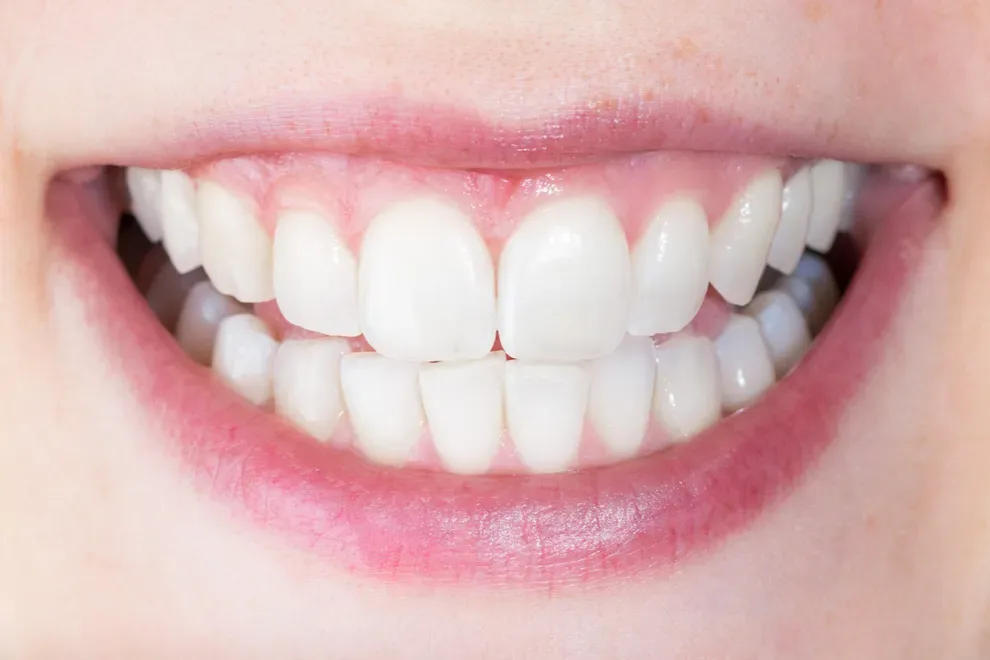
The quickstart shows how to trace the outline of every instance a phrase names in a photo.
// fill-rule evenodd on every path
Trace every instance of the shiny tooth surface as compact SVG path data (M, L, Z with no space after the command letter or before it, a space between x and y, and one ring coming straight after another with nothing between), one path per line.
M578 456L590 384L588 371L583 365L536 363L515 359L506 364L505 410L508 429L521 462L533 472L548 473L566 470Z
M833 160L819 160L812 167L812 195L813 201L807 241L807 245L817 251L824 253L830 249L836 236L843 211L847 186L847 168L844 162Z
M205 366L210 366L219 326L222 321L231 316L248 313L248 309L233 299L218 292L209 281L201 281L192 287L184 303L176 324L175 336L178 343L191 359Z
M445 362L422 365L419 378L423 406L437 454L448 471L465 474L480 474L488 470L500 447L504 429L503 400L505 357L503 352L494 352L481 359L463 362Z
M161 171L137 167L128 167L125 173L125 178L131 201L131 210L143 232L150 242L155 243L161 241L163 234L161 211Z
M342 415L344 407L340 383L340 362L343 355L349 353L349 348L346 340L337 338L321 338L317 339L288 340L282 343L275 358L273 380L275 411L318 440L325 441L330 439Z
M785 292L792 297L807 320L809 330L813 336L817 335L824 326L838 303L840 296L839 288L831 271L824 259L817 255L806 253L799 262L792 275L778 279L774 287Z
M631 256L633 282L628 331L631 335L644 336L681 330L696 315L702 304L708 287L709 230L705 210L691 198L679 198L666 203L655 215L633 249Z
M640 448L649 424L656 368L652 338L627 336L613 353L589 362L590 386L587 415L593 427L615 458L625 458L635 455Z
M722 408L726 412L731 413L752 404L770 387L775 383L775 371L767 348L763 340L758 322L750 317L733 313L719 337L714 341L721 377Z
M712 285L727 302L737 305L746 305L753 297L766 264L768 255L781 212L782 183L780 173L774 169L765 172L751 180L744 191L735 199L711 234L710 279Z
M759 293L743 312L756 319L760 326L762 335L774 365L777 378L781 378L791 370L805 354L811 343L811 338L804 316L791 296L781 290L772 290Z
M272 242L257 218L249 201L213 182L205 181L200 183L197 196L200 225L203 266L214 286L221 292L244 302L263 302L274 298L272 279Z
M200 226L196 206L196 187L194 181L183 172L169 170L161 172L161 210L163 237L162 244L178 273L188 273L201 265L201 249Z
M352 254L327 218L309 211L286 211L279 216L273 243L273 289L281 314L292 324L311 331L333 336L355 337L361 334L358 318L357 289L357 264Z
M249 401L260 406L268 403L272 396L272 374L278 343L262 320L251 314L240 314L225 318L219 325L212 360L212 369L229 387Z
M856 207L860 190L867 173L866 166L855 163L846 163L846 184L841 214L838 227L840 231L852 231L854 224Z
M496 331L495 274L488 248L467 216L453 205L434 199L419 199L392 205L373 219L363 238L358 273L358 295L361 329L369 344L381 354L397 359L424 361L473 359L483 357L493 346Z
M341 358L340 367L341 385L347 412L355 433L355 444L367 457L376 462L396 466L404 465L422 435L424 418L420 395L418 378L420 363L395 360L375 353L351 353Z
M812 178L810 166L804 166L791 177L783 188L781 218L774 236L767 259L768 265L784 273L791 273L796 266L805 248L808 233L812 207Z
M498 277L498 324L501 343L507 354L520 359L563 362L591 359L606 355L617 347L625 335L631 286L631 268L625 235L615 215L603 200L591 196L549 202L533 211L521 222L505 245L500 257Z
M673 439L682 440L701 432L720 419L722 402L719 365L713 343L708 338L679 333L655 347L656 381L653 403L653 414Z

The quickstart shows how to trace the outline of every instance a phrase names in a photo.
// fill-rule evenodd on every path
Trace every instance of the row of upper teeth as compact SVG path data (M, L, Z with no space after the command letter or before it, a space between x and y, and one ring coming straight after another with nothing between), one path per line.
M620 221L605 201L592 196L552 199L532 211L499 249L497 269L488 246L465 211L442 198L410 198L385 209L370 222L355 257L331 219L309 210L287 210L280 215L272 238L259 221L255 203L212 181L194 181L182 172L129 168L127 175L134 212L150 239L161 239L176 268L183 273L202 265L216 289L246 303L275 299L288 322L328 336L362 336L385 357L422 362L479 359L491 351L496 334L509 357L569 363L612 354L626 335L649 336L682 330L698 312L709 283L730 303L743 306L751 301L767 263L783 273L791 273L806 245L823 252L829 249L839 228L847 222L860 171L855 166L825 159L801 167L785 184L776 168L753 177L711 230L703 207L688 195L670 199L658 208L631 249Z

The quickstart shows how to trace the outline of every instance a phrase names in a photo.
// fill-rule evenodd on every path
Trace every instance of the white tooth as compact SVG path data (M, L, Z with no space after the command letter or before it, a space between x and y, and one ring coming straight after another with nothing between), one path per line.
M161 171L137 167L130 167L126 169L125 177L131 201L131 210L142 230L150 242L157 243L162 239L163 235L161 212Z
M714 346L708 338L679 333L655 347L656 373L656 384L653 402L653 412L672 439L679 440L695 435L718 421L721 416L720 372Z
M201 237L203 266L213 284L218 290L243 302L263 302L274 298L272 279L272 241L256 217L249 201L212 182L206 181L199 184L198 204L201 226Z
M709 272L708 268L709 236L707 218L704 210L695 200L682 198L666 203L654 217L632 252L633 290L628 328L630 335L645 336L678 331L688 324L701 307L708 287Z
M649 422L656 370L652 338L627 336L617 349L609 355L590 362L590 390L588 398L588 417L593 427L615 457L624 458L635 455L642 444Z
M801 311L793 299L781 290L770 290L758 294L750 304L743 311L757 320L760 325L762 335L774 365L777 378L781 378L791 370L803 356L810 345L811 340L807 325Z
M161 267L145 293L145 297L151 309L165 328L170 332L174 332L179 317L191 290L198 283L205 280L205 275L200 269L180 275L170 262L166 260Z
M631 283L631 268L625 235L615 216L603 200L586 197L549 202L528 215L516 229L505 245L500 258L498 287L499 331L501 343L507 354L515 358L554 361L573 361L597 358L612 352L623 339L627 323Z
M193 286L185 301L176 324L175 335L178 343L193 360L205 366L210 366L219 326L222 321L231 316L248 313L248 309L233 299L220 293L207 281L202 281Z
M494 271L488 248L467 216L449 204L434 199L421 199L394 205L373 219L364 236L360 257L358 284L361 329L369 344L382 354L397 359L424 361L472 359L482 357L491 350L496 335Z
M505 397L507 426L520 460L533 472L548 473L566 470L578 456L590 384L588 371L583 365L534 363L515 359L506 364L506 382Z
M196 186L192 179L182 172L169 170L161 172L161 209L163 236L163 246L178 273L185 273L201 266L200 227L195 204L196 196Z
M762 338L759 325L755 319L747 316L732 314L723 331L715 341L715 348L718 358L721 377L722 406L725 411L731 413L752 404L770 387L775 383L774 367L767 348Z
M745 305L750 301L756 290L767 261L768 254L781 212L782 181L778 170L769 170L751 180L743 192L733 202L712 233L710 272L711 284L727 302L737 305Z
M767 263L772 267L783 273L789 273L793 271L805 248L812 206L811 168L806 165L789 179L782 191L782 206L781 217L768 254Z
M504 427L503 408L503 395L505 356L503 352L494 352L479 360L428 364L423 366L419 375L423 406L437 453L447 469L452 472L467 474L479 474L487 471L500 447Z
M331 338L289 340L281 344L275 359L273 380L275 411L320 441L330 440L343 412L343 403L340 384L340 363L342 356L350 352L346 340Z
M348 414L356 435L356 444L366 456L376 462L398 466L405 463L421 437L424 420L418 383L419 363L395 360L375 353L352 353L342 357L340 365L341 384Z
M255 405L266 405L272 398L272 372L278 344L262 320L251 314L239 314L224 319L219 326L212 361L212 368L229 387Z
M834 160L819 160L812 167L812 196L813 202L807 242L808 247L823 253L828 252L834 241L841 218L846 192L846 167L843 162Z
M801 259L793 274L778 280L774 287L787 293L792 297L806 319L812 336L817 335L827 322L839 300L839 289L828 265L822 258L814 254L806 253Z
M841 215L838 227L839 231L849 232L853 229L855 218L855 212L859 194L863 181L866 176L866 167L855 163L846 163L846 184Z
M327 335L353 337L361 334L358 321L357 286L357 267L355 259L328 220L315 213L300 211L288 211L279 217L274 237L273 258L273 290L281 313L289 322L302 328Z

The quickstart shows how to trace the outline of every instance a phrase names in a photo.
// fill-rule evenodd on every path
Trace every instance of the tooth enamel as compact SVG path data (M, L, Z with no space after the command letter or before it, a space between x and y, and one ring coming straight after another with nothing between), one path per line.
M173 332L176 328L177 322L190 292L197 283L205 280L205 275L200 269L184 274L179 274L170 262L166 260L158 271L145 293L145 298L149 306L166 330Z
M224 319L219 326L212 361L212 369L229 387L249 401L260 406L268 403L272 396L272 372L278 344L263 321L251 314L240 314Z
M714 344L719 363L723 410L728 413L734 412L753 403L770 387L775 383L774 367L760 332L760 327L756 320L751 317L733 314Z
M839 300L839 291L838 286L826 262L819 256L806 253L799 262L792 275L779 279L773 287L785 292L791 296L806 319L812 337L820 332L831 315Z
M745 305L750 301L756 290L765 265L781 211L782 182L778 170L768 170L751 181L722 217L711 238L710 277L711 284L727 302L737 305Z
M628 336L612 354L590 362L590 391L588 397L588 417L595 430L616 458L625 458L635 455L640 448L649 423L656 370L653 341L651 337L634 337Z
M263 302L274 298L272 279L272 242L253 212L249 201L238 196L215 183L206 181L199 184L198 198L203 266L213 284L218 290L243 302Z
M721 416L720 372L714 346L710 339L679 333L658 345L654 349L656 365L656 383L653 401L653 414L673 439L678 440L695 435L718 421Z
M429 424L435 448L448 471L465 474L479 474L487 471L500 447L504 427L503 410L503 391L505 364L505 355L501 352L494 352L481 359L468 362L454 362L427 364L422 367L419 376L423 407Z
M136 167L131 167L126 169L125 177L131 201L131 210L142 230L150 242L157 243L163 238L161 211L161 171Z
M841 218L846 192L846 167L844 162L832 160L819 160L812 167L812 196L813 202L807 241L807 245L818 252L827 253L833 244Z
M420 364L396 360L374 353L352 353L342 357L340 365L341 385L348 414L356 435L356 444L368 458L376 462L396 466L404 465L421 436L424 418L420 397L418 379Z
M782 204L781 217L768 254L767 263L772 267L783 273L791 273L796 266L805 248L809 227L812 205L811 167L805 166L791 177L782 190Z
M866 167L855 163L846 163L846 184L840 220L838 227L839 231L851 231L854 225L856 206L860 189L866 176Z
M318 440L325 441L330 439L343 413L343 404L340 382L340 364L342 356L349 352L348 343L341 338L290 340L282 343L275 358L273 379L275 411Z
M369 344L382 354L397 359L424 361L473 359L483 357L491 350L495 337L495 304L494 271L488 249L468 217L451 205L433 199L421 199L394 205L376 217L366 231L362 244L358 277L358 294L361 329Z
M220 293L207 281L202 281L193 286L185 301L176 324L175 336L178 343L190 358L200 364L210 366L220 323L228 317L249 312L249 310L233 299Z
M772 290L758 294L750 304L745 308L744 312L758 321L763 338L773 362L777 378L781 378L791 370L804 355L811 343L811 339L804 316L792 298L781 290Z
M180 171L162 171L161 176L161 210L163 237L162 244L178 273L188 273L201 265L201 250L200 225L195 204L196 196L196 186L192 179Z
M516 359L506 364L506 382L505 397L507 426L520 460L533 472L548 473L566 470L578 456L590 384L587 369L581 365L533 363Z
M327 335L353 337L361 334L358 321L357 286L357 267L355 259L328 220L315 213L290 210L279 217L274 237L273 258L273 290L281 313L290 323L308 330Z
M638 242L631 255L633 286L628 332L633 335L644 336L678 331L688 324L701 307L708 287L708 266L709 238L707 218L703 208L692 199L682 198L667 203L659 210Z
M631 268L625 236L617 219L605 202L597 198L585 197L550 202L537 209L522 221L505 245L500 258L498 281L498 318L501 343L507 354L515 358L554 361L574 361L601 357L613 351L623 339L627 322L631 282Z

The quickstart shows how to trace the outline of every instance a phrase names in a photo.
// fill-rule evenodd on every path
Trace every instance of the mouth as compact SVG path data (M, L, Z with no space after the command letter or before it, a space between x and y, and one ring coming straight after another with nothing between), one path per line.
M798 486L834 438L844 411L879 359L904 286L945 201L939 175L917 168L807 158L684 151L623 152L628 145L607 145L551 166L463 167L355 153L294 152L199 155L169 163L160 157L63 172L49 186L46 211L57 227L59 270L82 301L111 366L126 380L168 453L205 494L242 516L357 574L393 580L550 588L668 569L744 529Z

